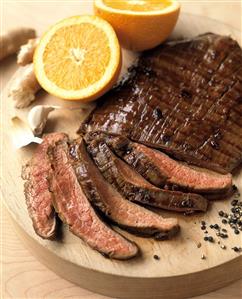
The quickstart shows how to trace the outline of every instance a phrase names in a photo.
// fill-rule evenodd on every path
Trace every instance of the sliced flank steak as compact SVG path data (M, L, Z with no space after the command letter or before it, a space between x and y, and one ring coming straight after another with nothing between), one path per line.
M158 187L164 187L167 189L171 189L175 188L179 190L190 191L196 193L205 193L214 194L213 198L216 198L216 193L218 194L218 198L223 194L228 194L232 187L232 175L230 174L223 175L206 169L188 165L184 163L174 160L167 155L159 151L131 141L128 138L120 136L108 135L104 133L92 132L94 133L88 133L85 138L90 142L90 141L98 138L105 141L112 150L120 157L131 166L140 174L151 183Z
M170 238L176 234L179 230L177 219L173 218L168 218L166 219L155 213L127 200L112 186L105 179L92 160L87 151L83 140L79 140L70 145L70 154L73 159L73 165L79 182L85 194L91 203L109 219L116 224L132 233L148 237L153 237L158 240Z
M178 191L172 191L158 188L147 181L126 163L116 156L110 149L105 142L98 140L94 140L87 147L95 162L101 172L108 182L114 186L122 194L128 199L139 203L173 211L182 212L189 214L198 211L206 211L207 209L208 203L206 199L200 195L191 193L185 193Z
M66 138L66 135L62 133L53 133L45 136L42 143L38 145L35 151L31 160L23 167L22 172L22 178L27 181L24 184L24 190L28 212L33 224L36 233L41 237L45 239L53 239L56 234L57 226L56 217L52 202L52 195L49 189L49 185L48 178L53 172L48 156L48 151L49 147L53 145L58 141Z
M82 189L78 181L73 167L71 161L68 145L66 141L59 141L49 151L49 155L54 171L54 175L50 178L52 191L54 195L53 200L56 211L64 223L68 224L70 231L88 244L91 248L96 250L105 256L110 258L122 260L132 258L138 254L138 248L135 243L128 240L113 230L103 222L101 220L92 207Z

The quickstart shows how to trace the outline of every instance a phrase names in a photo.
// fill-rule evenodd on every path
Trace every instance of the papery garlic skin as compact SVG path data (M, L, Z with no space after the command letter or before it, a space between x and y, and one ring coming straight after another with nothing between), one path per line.
M46 123L48 119L48 116L51 111L55 110L55 107L50 106L46 105L37 105L30 110L28 114L28 123L31 129L36 136L41 135L45 127Z

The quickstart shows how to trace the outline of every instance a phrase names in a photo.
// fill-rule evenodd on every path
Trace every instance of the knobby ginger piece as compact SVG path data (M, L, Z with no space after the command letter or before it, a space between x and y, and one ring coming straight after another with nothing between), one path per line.
M12 54L17 53L21 45L25 44L29 39L34 38L36 37L36 33L34 29L30 28L21 28L21 27L9 31L6 33L1 35L0 38L0 60L1 60L8 56Z
M18 108L24 108L29 106L31 102L35 100L35 95L40 89L41 88L36 78L34 71L33 63L32 63L22 67L21 66L21 71L17 73L17 76L13 78L12 82L9 89L9 96L14 102L15 100L15 107Z
M39 42L39 38L34 38L36 39L30 39L26 44L22 45L18 54L17 59L17 64L22 65L20 66L25 66L25 65L30 63L34 60L33 59L34 52Z

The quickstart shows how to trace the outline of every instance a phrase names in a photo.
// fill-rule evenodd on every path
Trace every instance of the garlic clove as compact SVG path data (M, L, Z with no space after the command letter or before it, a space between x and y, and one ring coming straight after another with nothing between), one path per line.
M23 120L16 116L11 119L12 123L11 132L12 136L12 140L15 147L16 148L18 149L27 145L33 142L35 143L39 143L39 145L42 141L42 139L34 136L33 133L29 127Z
M48 119L48 116L50 112L56 109L56 107L55 106L43 105L37 105L30 110L28 114L28 122L30 127L32 131L35 135L41 135L45 127L46 123Z

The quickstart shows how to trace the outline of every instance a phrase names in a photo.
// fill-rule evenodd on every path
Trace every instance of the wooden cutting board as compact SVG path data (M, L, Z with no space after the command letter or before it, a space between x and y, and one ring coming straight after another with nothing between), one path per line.
M216 243L208 243L203 240L204 234L200 227L200 223L203 219L209 224L222 223L218 215L219 210L230 211L230 200L215 201L206 214L199 214L191 217L160 211L163 216L178 216L182 230L180 235L170 241L159 242L134 236L122 231L123 234L137 243L141 249L143 255L138 258L128 261L114 261L106 259L96 252L92 250L79 239L70 233L64 225L62 239L54 242L42 240L35 234L28 216L23 193L23 182L20 176L22 166L31 156L35 146L33 145L17 151L12 144L12 137L10 133L11 124L10 120L12 116L18 115L24 120L29 109L15 110L12 104L7 99L7 88L3 91L2 100L2 121L1 125L2 131L3 148L2 155L3 185L2 190L4 203L13 220L17 232L24 242L43 263L62 277L90 290L113 297L128 298L181 298L194 296L214 290L242 277L242 256L230 249L235 246L241 246L241 235L235 235L228 227L229 238L221 242L228 247L225 251L217 244L218 238L208 226L208 232L215 238ZM191 37L207 31L231 35L240 42L240 33L232 28L209 19L184 14L180 18L173 36ZM71 112L64 110L53 112L49 121L46 132L63 131L75 137L75 133L84 117L94 104L86 106L86 111L79 111ZM80 106L79 103L65 102L46 94L45 92L40 92L38 99L33 105L46 103L57 104L66 107ZM242 191L242 172L233 179ZM32 20L33 24L40 32L44 29L44 25ZM88 12L90 8L84 7L82 13ZM18 68L10 61L10 68ZM161 260L156 260L152 257L156 254ZM70 7L66 17L72 14ZM202 253L207 257L201 260ZM58 10L54 17L58 19ZM201 241L201 248L196 246ZM126 52L125 57L132 55ZM73 7L73 15L77 13Z

